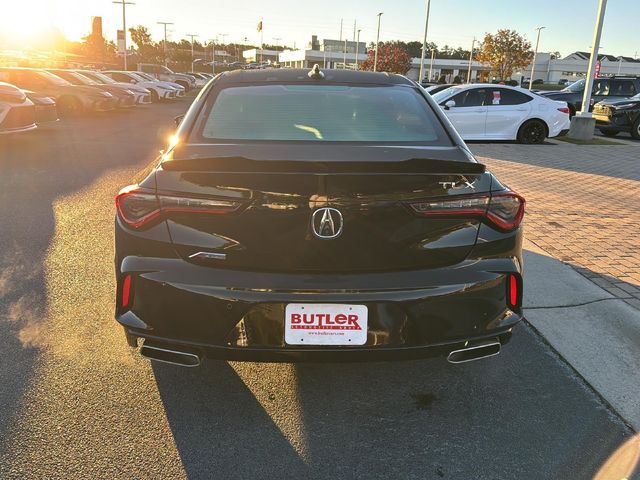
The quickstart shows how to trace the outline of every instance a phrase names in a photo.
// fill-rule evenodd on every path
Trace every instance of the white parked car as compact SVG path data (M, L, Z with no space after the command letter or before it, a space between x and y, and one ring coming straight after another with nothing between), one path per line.
M458 132L464 140L514 140L528 144L541 143L548 137L555 137L568 130L570 125L569 110L566 102L551 100L531 92L523 88L492 84L471 84L453 86L432 95L433 99L438 103Z
M165 82L161 82L154 80L150 81L138 76L134 72L126 71L103 71L102 73L110 77L117 82L132 84L134 84L150 90L152 103L162 100L169 100L177 98L177 90L169 85L164 85Z
M77 72L102 85L108 85L117 86L132 92L135 95L135 104L151 104L151 94L150 90L136 84L121 82L117 82L107 75L97 71L87 70L77 70Z
M34 104L23 91L8 83L0 82L0 134L14 133L28 131L36 128L36 112Z
M134 72L128 72L146 81L154 81L159 83L163 85L169 86L175 89L177 97L181 97L185 96L187 90L185 88L182 84L164 80L158 80L151 75L140 71Z

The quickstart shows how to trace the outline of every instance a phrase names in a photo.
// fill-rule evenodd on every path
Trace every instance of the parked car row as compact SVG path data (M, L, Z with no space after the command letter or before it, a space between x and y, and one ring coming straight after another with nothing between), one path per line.
M184 96L187 90L204 85L205 81L196 82L196 77L184 74L174 74L176 82L161 80L143 71L96 71L81 69L47 69L12 67L0 67L0 133L14 133L31 130L44 123L56 121L61 118L90 113L130 108L155 102L171 100Z

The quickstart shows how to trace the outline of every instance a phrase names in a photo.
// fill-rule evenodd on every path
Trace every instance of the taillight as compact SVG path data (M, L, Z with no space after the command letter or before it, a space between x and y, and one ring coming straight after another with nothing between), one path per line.
M507 275L506 290L507 288L507 305L510 309L514 310L518 310L521 305L522 293L521 283L521 276L511 273Z
M129 226L138 229L143 227L171 213L215 214L216 215L230 213L237 210L241 206L240 202L207 198L202 198L156 193L151 190L140 188L136 186L130 186L122 190L116 197L116 208L121 219Z
M455 197L413 202L409 204L416 213L422 216L461 216L481 218L500 230L509 231L518 227L523 219L525 207L525 198L512 191L505 191L492 194L488 193L480 195Z
M570 114L570 109L567 107L563 107L556 109L559 111L566 114Z
M132 299L132 278L131 274L126 274L122 281L121 300L121 308L124 309L130 307Z

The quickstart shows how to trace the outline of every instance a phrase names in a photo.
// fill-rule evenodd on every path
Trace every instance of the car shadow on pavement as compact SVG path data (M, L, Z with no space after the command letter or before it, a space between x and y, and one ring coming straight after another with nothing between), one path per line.
M307 478L309 471L304 462L251 391L228 362L211 360L194 369L152 362L153 371L175 441L188 479L211 478L231 479L266 478Z
M449 365L442 358L405 362L347 364L229 364L210 360L200 369L186 370L159 364L152 367L169 423L188 478L233 478L383 478L592 478L602 464L632 433L600 403L597 398L527 325L521 325L500 356L463 365ZM281 382L284 377L294 378L292 382Z
M158 109L135 112L125 115L103 115L87 116L66 120L22 134L0 136L0 268L0 403L0 453L6 446L7 434L19 411L21 402L34 374L35 365L40 355L37 336L39 324L44 320L48 308L47 287L43 266L56 228L53 205L57 198L79 191L110 170L125 167L137 169L152 161L161 147L158 135L159 124L165 130L174 124L173 117L187 108L189 103L181 102ZM166 120L158 121L158 116L166 116Z

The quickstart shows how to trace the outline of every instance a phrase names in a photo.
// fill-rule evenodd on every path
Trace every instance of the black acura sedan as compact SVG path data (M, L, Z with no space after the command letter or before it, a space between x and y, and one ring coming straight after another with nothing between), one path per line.
M208 84L193 102L168 148L139 182L123 189L116 198L117 215L115 228L117 292L116 319L123 326L128 343L147 358L188 366L198 366L203 358L257 361L329 361L405 359L445 354L454 363L496 355L522 317L522 223L525 201L479 164L436 104L417 83L394 74L318 69L291 69L224 72Z

